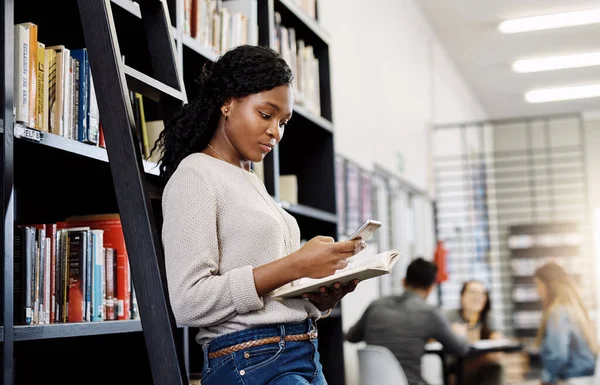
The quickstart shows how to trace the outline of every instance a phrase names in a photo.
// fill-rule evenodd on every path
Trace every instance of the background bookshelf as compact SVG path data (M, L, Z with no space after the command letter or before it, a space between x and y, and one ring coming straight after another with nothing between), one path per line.
M557 115L439 125L435 127L433 139L434 167L436 186L436 218L438 238L444 241L449 251L448 264L450 279L442 285L443 306L458 307L460 289L463 282L470 279L478 279L486 283L491 293L493 314L507 336L515 336L513 313L536 306L532 303L517 303L513 300L514 284L532 284L529 277L519 277L513 274L513 263L518 260L543 257L549 251L571 254L572 249L559 249L512 250L509 245L510 228L518 229L522 226L531 226L527 231L552 225L575 224L582 243L578 246L579 261L590 266L594 264L593 249L588 190L584 125L580 114Z
M555 262L562 266L572 277L583 297L583 301L586 307L591 310L591 315L595 317L595 311L590 309L596 309L593 280L585 256L581 253L582 239L578 223L558 223L532 224L517 225L509 227L508 244L510 255L512 277L513 325L515 337L521 340L529 353L531 365L530 372L534 375L540 371L538 350L535 344L535 339L542 315L542 304L535 288L534 275L536 269L546 263Z
M194 81L200 74L204 64L216 60L222 51L242 42L268 45L282 52L275 44L279 29L275 28L276 17L284 27L295 29L295 36L312 49L312 80L318 78L318 87L312 90L316 103L297 104L283 143L265 160L262 172L266 186L273 197L298 220L304 240L317 235L338 236L335 186L334 145L329 67L329 38L319 25L315 1L277 0L210 1L222 22L226 15L233 29L220 30L233 35L227 44L222 40L221 50L191 25L190 13L203 5L201 0L167 0L173 41L176 48L177 64L182 71L183 91L155 79L161 68L153 68L151 54L144 43L146 38L140 5L132 0L111 0L110 5L124 66L125 81L129 89L142 95L146 123L160 123L164 117L164 105L158 104L166 95L175 101L192 99L197 92ZM99 145L91 145L49 132L43 132L19 123L14 125L14 141L4 136L3 176L14 184L14 198L6 208L4 233L5 244L11 244L13 236L12 224L46 223L60 221L69 216L119 212L107 150ZM152 382L150 366L140 320L110 321L37 325L14 325L11 310L1 322L0 339L3 353L2 372L5 385L34 383L57 379L65 384L78 383L82 380L93 383ZM77 1L68 0L59 7L49 3L3 1L3 10L6 15L3 44L6 79L13 79L13 24L32 22L38 26L38 40L47 46L62 45L71 49L84 48L85 42ZM340 308L336 308L329 317L320 321L320 349L325 375L331 385L344 383L343 333ZM202 351L194 341L195 329L181 327L176 330L177 349L191 379L201 373ZM155 212L160 210L161 185L155 158L143 159L143 183L152 199ZM294 175L297 180L297 201L288 201L280 192L281 175ZM115 367L124 365L126 374L109 373L103 363L94 376L94 362L105 362L108 353ZM12 306L12 287L6 286L1 294L4 310ZM2 276L12 275L12 258L6 258ZM4 91L5 103L13 99L12 86ZM30 360L33 352L42 359ZM85 349L86 354L73 353Z

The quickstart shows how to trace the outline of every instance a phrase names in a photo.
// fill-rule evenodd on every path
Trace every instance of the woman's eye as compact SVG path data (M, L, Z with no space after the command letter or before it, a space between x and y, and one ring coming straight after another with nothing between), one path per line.
M260 113L264 120L265 119L269 119L270 117L271 116L265 113L261 112Z
M282 122L279 124L280 128L285 128L287 124L287 122Z

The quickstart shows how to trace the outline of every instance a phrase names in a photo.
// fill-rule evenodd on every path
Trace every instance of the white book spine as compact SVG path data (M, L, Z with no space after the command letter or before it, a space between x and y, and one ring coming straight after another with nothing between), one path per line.
M65 76L63 80L64 94L63 102L62 106L63 112L63 136L69 139L73 139L72 136L72 96L73 86L72 88L73 81L72 62L70 54L70 50L66 49L64 51L63 65L64 63L64 72Z
M14 91L15 99L16 121L21 122L26 124L29 120L29 54L30 50L29 43L30 38L29 33L29 28L25 25L20 24L15 26L15 40L14 44L15 58Z
M44 270L44 305L45 323L50 325L50 316L52 303L51 302L51 284L50 280L51 274L51 240L48 236L46 239L45 257Z

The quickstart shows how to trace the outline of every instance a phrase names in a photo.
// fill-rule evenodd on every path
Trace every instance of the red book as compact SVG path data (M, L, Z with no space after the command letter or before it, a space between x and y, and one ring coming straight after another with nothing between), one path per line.
M105 215L96 215L76 217L72 217L67 219L68 226L88 226L92 229L97 229L104 230L103 243L103 247L108 248L115 249L116 257L117 280L116 285L116 302L115 310L117 314L117 319L122 320L129 319L130 305L130 288L129 265L127 252L120 217L118 214L107 214Z
M99 126L99 146L103 148L106 148L105 140L104 138L104 134L102 124L100 121Z

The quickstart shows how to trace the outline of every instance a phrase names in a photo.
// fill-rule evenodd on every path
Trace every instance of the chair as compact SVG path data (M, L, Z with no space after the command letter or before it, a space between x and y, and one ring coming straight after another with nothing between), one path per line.
M409 385L405 374L399 362L390 350L382 346L369 345L358 350L360 381L360 385Z

